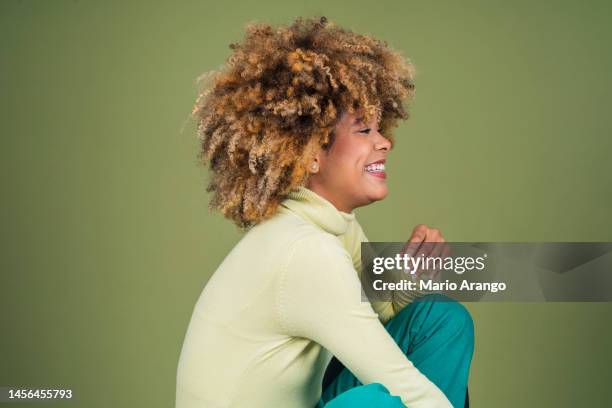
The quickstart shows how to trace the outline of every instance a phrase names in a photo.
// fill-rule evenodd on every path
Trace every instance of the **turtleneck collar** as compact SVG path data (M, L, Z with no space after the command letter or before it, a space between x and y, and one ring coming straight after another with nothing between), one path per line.
M281 206L298 215L327 232L337 236L344 234L347 230L349 223L355 220L355 216L354 212L348 213L340 211L330 202L306 187L298 187L289 194L285 200L281 202Z

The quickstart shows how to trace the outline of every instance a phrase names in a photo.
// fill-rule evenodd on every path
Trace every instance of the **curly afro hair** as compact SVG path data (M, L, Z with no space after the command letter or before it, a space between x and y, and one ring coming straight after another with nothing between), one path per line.
M210 165L211 176L207 191L214 193L208 207L218 210L242 229L251 227L274 214L280 202L295 188L305 184L308 176L307 165L321 148L328 149L333 141L333 129L343 112L360 113L366 123L377 115L382 135L393 141L391 131L400 119L409 118L402 101L413 97L414 66L385 42L337 26L325 18L307 19L299 17L292 24L274 29L268 24L248 23L243 42L229 45L233 52L221 69L202 75L209 78L201 89L192 112L196 120L201 146L198 157L201 163Z

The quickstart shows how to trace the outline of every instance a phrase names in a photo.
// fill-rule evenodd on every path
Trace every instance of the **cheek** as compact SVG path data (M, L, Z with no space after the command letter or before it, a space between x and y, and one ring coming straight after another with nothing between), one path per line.
M342 179L343 183L348 178L355 180L363 175L363 167L367 162L372 151L372 147L368 140L361 138L357 135L341 134L336 140L330 152L327 163L326 169L329 177Z
M371 149L370 145L365 141L353 140L353 143L345 143L339 150L339 157L344 166L348 167L355 166L360 168L365 165L369 156Z

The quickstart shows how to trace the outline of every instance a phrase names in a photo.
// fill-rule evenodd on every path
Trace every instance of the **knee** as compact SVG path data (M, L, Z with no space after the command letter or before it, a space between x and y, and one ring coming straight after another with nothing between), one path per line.
M405 406L401 401L400 397L391 395L386 387L378 382L355 387L341 394L327 403L324 408L345 408L372 407L372 406L384 408L405 408Z
M474 324L471 314L465 306L459 302L447 296L440 294L429 294L417 300L423 302L428 302L429 306L428 315L432 317L450 333L460 335L465 341L473 342L474 332Z

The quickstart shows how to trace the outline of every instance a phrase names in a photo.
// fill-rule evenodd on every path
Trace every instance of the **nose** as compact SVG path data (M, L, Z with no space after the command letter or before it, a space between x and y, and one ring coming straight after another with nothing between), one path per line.
M391 141L384 136L379 132L375 132L377 133L377 137L375 140L375 150L379 150L390 151L392 147Z

